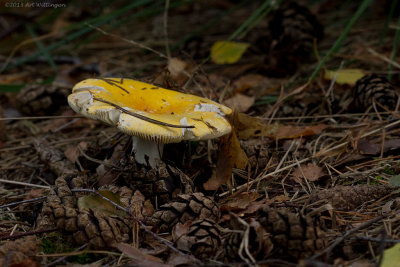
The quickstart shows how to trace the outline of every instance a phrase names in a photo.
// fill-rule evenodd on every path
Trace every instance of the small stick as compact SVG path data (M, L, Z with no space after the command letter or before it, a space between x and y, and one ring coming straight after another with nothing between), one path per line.
M163 122L149 118L140 114L137 114L123 108L109 101L99 98L97 98L93 97L93 101L94 100L108 104L120 110L125 113L137 118L141 119L148 122L164 126L175 128L195 128L195 126L191 125L176 125Z
M39 185L27 183L15 181L12 181L4 179L0 179L0 183L6 183L19 185L35 187L49 189L51 188L48 186Z
M55 227L54 228L44 229L22 233L11 235L4 236L0 237L0 241L6 240L9 239L16 239L22 237L39 234L51 232L57 231L59 229Z
M145 232L153 236L153 237L161 242L173 251L183 256L187 256L187 255L171 245L169 241L159 236L147 228L147 226L134 215L130 210L125 208L111 200L101 194L97 191L93 189L71 189L71 191L76 192L84 192L93 193L99 196L103 199L107 201L116 207L120 209L128 214L143 228Z
M45 265L45 267L49 267L61 262L67 258L69 256L63 256ZM72 253L80 251L89 245L88 244L87 242L86 244L84 244L73 251Z
M2 209L13 206L21 204L33 202L43 200L47 198L45 195L44 197L40 197L26 200L15 202L10 203L2 205L1 207L0 205L0 209Z
M325 254L329 254L332 250L349 236L354 233L371 225L386 217L382 215L365 222L354 228L348 231L343 235L342 236L337 238L332 244L322 251L314 255L309 259L314 260Z

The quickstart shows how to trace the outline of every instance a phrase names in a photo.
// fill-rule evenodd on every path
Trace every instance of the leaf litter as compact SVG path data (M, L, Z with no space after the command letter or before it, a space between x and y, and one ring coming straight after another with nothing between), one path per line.
M0 94L0 160L1 252L8 264L43 265L51 263L53 255L71 254L71 250L43 250L43 244L53 234L59 234L64 241L54 241L55 248L61 243L67 243L82 256L80 260L58 256L59 264L100 262L110 265L125 264L171 266L182 264L219 263L246 265L292 266L303 263L341 265L379 263L383 254L382 267L396 262L400 232L398 175L400 175L398 105L389 110L398 99L391 97L399 93L381 78L370 78L368 84L356 83L365 73L382 73L390 62L393 31L378 45L380 30L370 24L368 18L361 18L341 50L328 60L321 75L311 81L304 81L315 69L315 48L321 51L329 49L340 34L339 25L328 27L336 17L349 18L358 4L345 8L339 3L330 1L310 4L305 9L297 4L283 4L277 11L273 11L232 44L246 44L232 50L210 54L213 44L229 39L229 34L259 6L254 3L245 8L237 8L194 38L185 38L179 50L172 50L173 57L167 59L142 48L165 51L164 9L139 23L129 23L107 33L91 27L100 37L81 46L75 40L77 49L73 56L56 51L65 58L53 58L60 70L52 85L41 84L54 71L46 60L33 58L34 68L27 63L4 71L1 78L4 83L41 83L24 89L19 93ZM76 83L94 75L101 77L133 77L172 89L218 100L235 109L232 134L213 141L174 144L165 152L164 163L159 169L149 169L134 162L129 138L96 121L76 116L65 103L64 93ZM168 43L177 41L207 20L212 21L218 13L236 6L232 1L215 1L211 7L199 2L171 8L168 13ZM54 25L68 25L102 11L75 6L67 8ZM22 39L32 37L23 35L8 37L3 56L25 57L33 51L23 46L13 50ZM313 13L325 28L324 36L310 26L315 19ZM44 33L58 31L61 38L67 37L61 28L42 25ZM290 18L291 11L304 26L301 33ZM382 5L376 7L375 18L383 22ZM391 82L398 89L398 76L394 73ZM227 65L204 61L208 56ZM30 119L41 114L55 118ZM88 250L78 251L81 244L90 246ZM182 19L192 27L182 27ZM193 16L194 10L203 16ZM17 115L21 118L4 120ZM353 92L361 92L362 99Z

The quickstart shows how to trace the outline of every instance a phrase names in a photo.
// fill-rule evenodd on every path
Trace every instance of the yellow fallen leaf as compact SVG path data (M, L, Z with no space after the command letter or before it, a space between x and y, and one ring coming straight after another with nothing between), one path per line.
M77 203L79 210L87 210L91 209L111 216L113 215L122 216L122 217L126 215L123 211L116 208L113 204L99 196L100 195L93 194L85 196L79 198ZM103 196L122 206L122 204L120 201L120 196L108 190L99 190L98 192Z
M400 267L400 244L398 244L388 249L384 250L383 254L383 258L380 266L383 267Z
M243 54L249 46L251 44L245 43L236 42L228 41L218 41L213 44L213 45L211 49L211 58L214 63L219 64L231 64L235 63L241 58Z
M349 69L329 70L325 70L324 77L325 79L330 80L335 80L335 82L339 84L343 84L354 85L357 81L358 80L364 76L366 74L360 69L353 69L347 68Z

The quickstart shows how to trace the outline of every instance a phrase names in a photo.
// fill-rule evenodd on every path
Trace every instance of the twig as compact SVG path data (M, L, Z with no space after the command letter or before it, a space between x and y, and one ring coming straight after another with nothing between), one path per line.
M39 185L27 183L15 181L6 180L4 179L0 179L0 183L6 183L19 185L35 187L49 189L51 188L48 186Z
M287 170L296 166L299 164L303 163L312 159L312 157L307 157L297 162L293 163L273 172L266 174L249 182L250 183L243 184L232 190L237 191L238 191L244 188L248 188L247 187L268 177L273 176L283 171ZM219 197L222 197L228 194L230 194L230 191L229 191L219 194Z
M16 239L22 237L39 234L51 232L57 231L59 229L56 227L52 228L39 230L33 231L17 234L4 236L0 237L0 241L6 240L9 239Z
M86 118L83 116L79 116L79 115L77 116L41 116L23 117L16 117L0 118L0 121L15 120L43 120L52 119L75 118Z
M361 135L360 139L372 135L381 131L383 130L381 129L386 129L397 125L400 124L400 120L398 120L394 122L384 126L383 128L379 128L366 133L362 135ZM322 156L328 152L338 149L350 143L350 141L345 141L345 142L330 148L324 151L323 149L316 154L315 157L319 157Z
M21 204L33 202L43 200L47 198L45 195L44 197L40 197L26 200L15 202L10 203L6 204L0 206L0 209L2 209L13 206Z
M140 43L122 37L111 33L109 33L100 28L95 26L88 23L85 24L88 25L88 26L100 32L105 35L111 36L121 40L139 47L143 49L148 50L154 53L163 58L168 58L166 55Z
M343 241L350 235L373 224L386 217L387 215L384 216L382 215L365 222L354 228L348 231L343 235L337 238L332 244L322 251L314 255L309 259L314 260L325 254L329 254L333 249Z
M195 128L195 126L191 125L179 125L171 124L163 122L144 116L143 115L134 113L119 106L114 103L111 102L100 98L97 98L93 97L93 101L94 100L108 104L122 111L123 112L132 116L148 122L164 126L175 128Z
M66 259L69 255L67 256L68 255L64 256L63 256L45 265L45 267L49 267L61 262ZM87 242L86 244L84 244L73 251L72 252L72 253L80 251L86 247L88 246Z
M140 220L128 209L127 209L111 200L101 194L97 191L93 189L71 189L71 191L76 192L82 192L93 193L99 196L103 199L107 201L116 207L120 209L128 214L143 228L145 232L149 234L161 242L173 251L183 256L187 256L187 255L171 245L169 241L161 237L150 230L148 228L144 223Z

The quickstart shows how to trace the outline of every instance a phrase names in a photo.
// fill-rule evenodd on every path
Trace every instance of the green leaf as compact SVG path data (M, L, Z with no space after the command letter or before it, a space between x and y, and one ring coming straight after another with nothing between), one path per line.
M96 194L92 194L78 198L78 208L81 210L88 210L90 209L110 215L122 216L127 215L122 211L117 208L111 203L100 196ZM119 205L123 206L122 205L119 195L115 194L108 190L99 190L98 193Z
M251 44L245 43L236 42L228 41L218 41L213 44L213 45L211 49L211 58L214 63L219 64L230 64L235 63L241 58L243 54L249 46Z
M380 266L383 267L400 267L400 243L388 249L384 250L383 254L383 258Z

